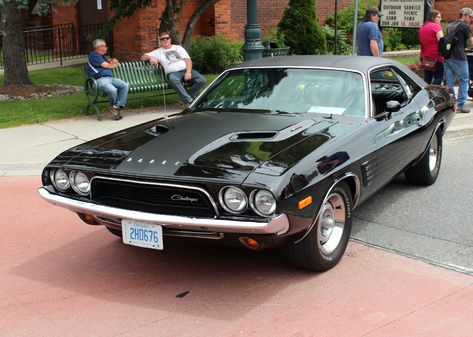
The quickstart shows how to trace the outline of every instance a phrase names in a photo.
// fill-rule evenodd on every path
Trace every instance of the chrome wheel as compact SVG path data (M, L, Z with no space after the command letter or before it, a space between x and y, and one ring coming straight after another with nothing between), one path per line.
M338 247L341 241L345 227L346 211L345 203L342 197L339 193L331 193L327 199L326 203L324 204L320 213L320 216L317 222L317 241L321 252L327 255L332 254Z
M342 180L337 182L331 187L320 208L314 216L314 223L307 233L307 235L297 242L289 243L285 248L286 255L293 264L311 270L322 271L327 270L335 266L341 259L347 247L351 231L352 222L353 204L351 190L347 182Z
M437 167L438 153L438 139L437 135L435 135L432 140L430 144L429 153L429 168L431 172L435 171Z

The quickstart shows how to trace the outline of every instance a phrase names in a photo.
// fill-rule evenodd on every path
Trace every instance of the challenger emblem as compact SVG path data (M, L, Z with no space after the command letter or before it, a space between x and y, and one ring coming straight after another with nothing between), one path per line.
M175 194L171 196L171 200L176 201L185 201L193 203L194 202L198 202L198 200L197 198L193 198L188 196L182 196L178 194Z

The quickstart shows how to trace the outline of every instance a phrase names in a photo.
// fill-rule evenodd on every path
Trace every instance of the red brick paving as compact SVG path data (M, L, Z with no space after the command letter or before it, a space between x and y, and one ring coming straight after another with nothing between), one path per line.
M121 245L119 240L102 228L85 225L71 212L49 205L37 195L36 189L40 184L39 177L0 177L1 232L0 241L0 316L1 336L262 336L313 336L322 337L377 336L473 337L473 277L352 242L340 264L327 273L311 273L292 268L274 251L255 253L240 249L165 242L165 250L160 252ZM183 299L175 296L187 291Z

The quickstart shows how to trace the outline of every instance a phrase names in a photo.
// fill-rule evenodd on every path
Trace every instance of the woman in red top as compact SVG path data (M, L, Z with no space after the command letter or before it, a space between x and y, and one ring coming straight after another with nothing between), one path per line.
M432 9L427 16L427 20L423 26L419 29L419 38L421 46L420 58L421 62L424 57L434 58L438 59L435 71L430 71L424 70L424 80L429 84L441 84L444 76L443 58L439 53L438 42L443 36L442 28L440 24L441 20L441 15L439 11Z

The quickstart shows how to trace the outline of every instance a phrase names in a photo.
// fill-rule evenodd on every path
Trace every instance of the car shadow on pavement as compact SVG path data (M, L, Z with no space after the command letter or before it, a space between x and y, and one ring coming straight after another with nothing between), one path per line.
M13 273L40 283L108 301L116 301L121 303L167 311L179 312L198 316L202 315L220 320L232 320L265 303L285 287L316 278L322 274L296 269L287 263L280 252L273 250L254 252L241 248L218 247L188 243L166 242L163 252L124 245L102 227L40 255L12 268ZM217 309L208 311L202 310L202 306L218 307L223 303L235 303L231 311ZM88 232L90 228L85 225L71 221L67 226L83 225Z

